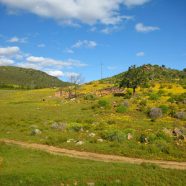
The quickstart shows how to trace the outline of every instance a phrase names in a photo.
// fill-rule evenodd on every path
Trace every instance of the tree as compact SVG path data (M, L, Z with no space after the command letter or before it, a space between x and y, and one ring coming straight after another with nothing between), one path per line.
M128 71L125 73L124 74L121 81L119 85L120 85L120 87L132 88L133 90L133 94L135 94L136 90L137 87L139 86L143 86L147 85L148 81L147 72L146 74L146 70L147 69L143 68L138 67L137 69L135 65L134 65L130 67L129 67Z
M70 82L72 85L68 87L69 98L76 97L77 97L77 90L79 86L83 81L83 80L80 74L73 74L75 75L71 75L70 78L69 76Z

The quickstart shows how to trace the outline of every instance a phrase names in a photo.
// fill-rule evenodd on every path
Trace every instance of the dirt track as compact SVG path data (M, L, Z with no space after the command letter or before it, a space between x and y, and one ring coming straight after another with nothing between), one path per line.
M24 148L33 149L39 150L54 154L71 157L90 160L108 162L113 162L128 163L135 164L148 163L155 164L159 166L164 168L175 169L186 170L186 162L167 161L157 160L149 160L136 158L132 158L114 155L108 155L82 151L63 149L65 148L59 148L57 147L40 144L23 142L19 141L12 140L6 139L0 139L0 142L3 142L7 144L13 144L18 145Z

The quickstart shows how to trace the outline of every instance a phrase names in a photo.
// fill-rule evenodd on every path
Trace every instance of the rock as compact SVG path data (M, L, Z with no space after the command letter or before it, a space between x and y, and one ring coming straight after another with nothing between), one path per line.
M96 134L95 133L91 133L90 132L89 137L95 137Z
M117 105L117 102L113 101L115 102L112 103L113 107L117 107L118 103Z
M33 129L31 133L31 135L38 135L42 133L39 129Z
M127 134L127 139L130 140L133 138L132 134L130 133Z
M65 130L67 124L66 123L58 122L60 123L54 122L51 126L51 128L59 130Z
M68 138L67 143L75 142L75 140L73 139L69 139Z
M80 129L80 132L84 132L84 130L82 126Z
M173 135L177 137L180 137L178 136L183 135L182 129L181 131L179 128L175 128L172 132Z
M85 143L83 141L79 141L75 144L78 145L83 145Z
M175 115L176 118L179 119L186 119L186 112L177 112Z
M96 140L99 142L103 142L104 140L100 138Z

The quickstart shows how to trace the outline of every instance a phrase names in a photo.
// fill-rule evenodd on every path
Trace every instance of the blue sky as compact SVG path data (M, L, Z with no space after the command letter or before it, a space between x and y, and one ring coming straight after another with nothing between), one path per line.
M100 67L103 63L103 77L108 77L128 69L129 66L135 64L139 66L147 63L165 65L172 68L181 69L186 68L186 0L180 0L102 0L40 0L31 1L21 0L0 0L0 65L11 65L42 70L63 80L68 80L70 76L80 74L86 81L100 79L101 73Z

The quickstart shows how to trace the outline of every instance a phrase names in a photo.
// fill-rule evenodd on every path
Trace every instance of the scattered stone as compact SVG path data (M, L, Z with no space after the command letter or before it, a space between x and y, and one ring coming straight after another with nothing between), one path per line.
M90 132L89 137L95 137L96 134L95 133L91 133Z
M133 138L132 134L130 133L127 134L127 139L130 140Z
M31 133L31 135L38 135L42 133L39 129L33 129Z
M83 145L85 143L83 141L79 141L75 144L78 145Z
M80 129L80 132L84 132L84 130L82 126Z
M72 101L72 102L76 100L76 98L73 98L69 100Z
M175 128L172 132L173 135L177 137L181 136L182 135L183 135L182 129L181 131L179 128Z
M75 142L75 140L73 139L69 139L68 138L67 143Z
M113 101L115 102L112 103L113 107L117 107L117 102Z
M96 140L99 142L103 142L104 140L100 138Z
M179 119L186 119L186 112L177 112L175 115L176 118Z
M60 122L59 123L55 122L51 125L51 128L59 130L65 130L66 129L66 125L68 124Z

